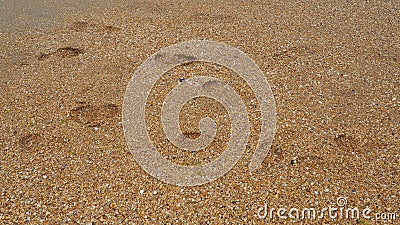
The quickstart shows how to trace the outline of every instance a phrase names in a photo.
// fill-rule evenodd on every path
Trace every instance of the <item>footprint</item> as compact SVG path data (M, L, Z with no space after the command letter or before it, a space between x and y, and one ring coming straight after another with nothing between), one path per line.
M350 136L349 136L342 134L338 136L334 139L334 141L339 148L340 150L347 151L354 151L356 147L356 143L354 139Z
M98 32L103 33L111 33L116 32L122 29L120 28L115 26L109 25L104 25L106 26L102 26L97 29Z
M75 57L79 55L84 53L85 51L81 49L77 48L69 47L62 47L64 48L60 48L53 52L47 53L41 53L41 54L38 58L38 60L45 60L53 56L56 56L62 58L68 58Z
M312 52L310 48L306 46L295 46L287 49L281 50L280 50L271 55L274 60L295 60L302 56L312 54Z
M75 21L77 22L73 22L69 27L69 29L74 31L77 32L99 33L112 33L121 30L121 28L115 26L109 25L101 25L93 23L89 23L84 21Z
M167 55L162 53L159 53L154 56L154 59L165 64L171 64L184 63L188 61L195 61L196 59L195 57L190 55L180 54Z
M19 145L24 148L32 147L36 146L41 142L41 138L40 135L36 134L26 134L19 138Z
M73 121L86 125L90 127L95 127L100 126L108 122L114 118L118 116L119 112L118 107L114 104L94 105L82 103L85 104L77 107L76 107L70 111L70 115L69 116Z
M89 26L89 24L87 22L83 21L77 21L75 22L70 25L70 29L71 29L77 32L83 32L87 30Z

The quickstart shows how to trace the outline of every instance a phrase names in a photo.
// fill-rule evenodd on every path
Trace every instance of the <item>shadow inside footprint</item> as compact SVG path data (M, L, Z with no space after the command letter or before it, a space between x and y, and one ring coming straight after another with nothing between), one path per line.
M69 58L77 56L84 53L84 50L78 48L68 47L62 47L64 48L60 48L53 52L49 53L41 53L39 57L38 56L38 60L44 60L49 58L52 56L56 56L62 58Z
M86 125L90 127L95 127L100 126L105 123L107 123L108 120L112 120L112 118L117 116L119 112L118 108L115 104L95 105L94 105L87 104L76 107L70 111L70 116L69 116L73 121Z

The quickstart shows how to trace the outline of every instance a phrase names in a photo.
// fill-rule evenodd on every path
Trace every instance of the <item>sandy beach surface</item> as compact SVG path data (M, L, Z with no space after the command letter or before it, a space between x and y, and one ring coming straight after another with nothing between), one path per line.
M45 4L38 1L0 1L0 224L294 224L400 224L400 1L189 1L71 1L49 1ZM173 162L184 165L196 165L213 160L225 150L231 128L226 110L218 102L203 97L187 103L181 112L181 128L191 139L199 136L198 121L205 116L214 117L218 126L216 138L204 151L194 153L183 151L170 144L163 131L159 116L163 100L172 88L182 80L197 76L210 76L223 80L238 89L249 113L251 131L244 155L230 172L216 180L200 186L184 187L167 184L146 173L136 162L127 146L122 125L122 111L125 89L138 66L161 48L190 40L209 40L228 44L241 50L254 60L263 72L274 94L277 116L277 130L272 146L261 167L250 175L248 166L258 142L260 125L258 106L252 92L236 74L225 67L199 62L178 66L161 77L153 88L146 105L148 133L160 153ZM336 216L320 213L325 208L371 210L367 217L349 218L335 210ZM302 209L315 208L320 218L300 218ZM300 217L290 219L287 212L294 208L299 209ZM278 208L286 209L280 218Z

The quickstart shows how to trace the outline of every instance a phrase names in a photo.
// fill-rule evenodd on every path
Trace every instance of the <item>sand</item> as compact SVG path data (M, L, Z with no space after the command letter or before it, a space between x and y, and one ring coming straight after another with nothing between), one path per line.
M112 3L90 2L82 6L75 2L64 5L52 2L46 7L31 3L32 11L20 10L19 16L3 16L0 34L0 123L0 224L42 223L47 224L209 224L400 224L399 182L400 156L400 5L398 1L370 2L320 1L285 1L281 2L245 1L214 2L198 1L189 3L176 1L117 1ZM135 161L127 147L122 126L122 107L125 89L137 67L160 48L190 40L209 40L222 42L240 49L253 59L263 72L273 91L277 109L277 131L270 152L259 169L250 175L248 166L256 145L260 126L256 103L250 101L255 98L233 71L207 63L196 63L180 66L164 76L154 88L148 102L148 128L153 140L162 155L177 163L191 165L210 161L221 153L229 136L229 118L221 105L209 99L197 99L182 110L182 130L194 138L199 135L196 123L206 115L218 115L219 128L216 139L209 148L197 155L181 151L170 145L163 134L158 114L164 95L182 78L210 74L245 90L240 95L247 102L252 126L249 142L244 155L235 167L223 177L201 186L183 187L166 184L147 174ZM332 219L327 215L320 219L303 219L261 218L258 210L268 202L268 207L292 209L338 207L337 200L340 196L347 199L346 208L372 209L371 219ZM378 213L393 213L397 218L375 219ZM14 12L7 3L2 3L2 12Z

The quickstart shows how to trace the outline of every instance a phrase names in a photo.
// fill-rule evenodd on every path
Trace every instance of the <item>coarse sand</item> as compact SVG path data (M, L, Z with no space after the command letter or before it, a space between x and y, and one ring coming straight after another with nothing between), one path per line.
M400 218L400 1L131 1L117 0L112 2L88 1L83 5L74 0L63 3L49 1L45 6L33 1L25 4L1 2L0 67L0 224L194 224L400 224ZM160 112L164 97L177 83L194 76L209 76L221 79L239 91L249 113L251 132L245 153L234 168L221 178L201 186L181 187L164 183L146 173L135 161L126 144L122 124L122 106L126 87L138 66L163 47L189 40L210 40L228 44L241 50L254 60L263 72L273 91L277 109L277 130L270 152L259 169L250 174L248 166L259 137L260 123L259 106L251 90L239 76L223 66L200 62L181 65L166 73L157 81L147 101L146 116L150 137L161 154L173 162L185 165L196 165L213 160L224 151L230 132L229 117L222 104L207 98L197 98L187 103L180 113L182 131L191 139L199 136L198 121L206 115L214 118L218 126L216 138L203 152L183 152L169 142L162 130ZM370 218L347 218L343 215L335 218L326 214L319 218L301 218L301 209L312 208L320 211L324 208L341 206L337 199L348 201L342 208L371 209ZM300 209L300 218L278 218L277 210L269 214L271 208Z

